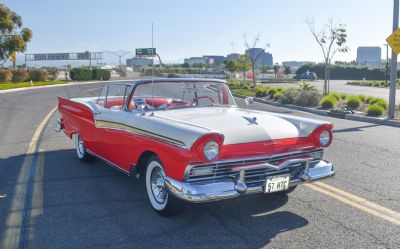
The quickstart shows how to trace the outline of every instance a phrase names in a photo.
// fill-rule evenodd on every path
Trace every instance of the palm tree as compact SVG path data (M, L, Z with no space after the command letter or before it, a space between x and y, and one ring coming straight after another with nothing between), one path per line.
M301 81L297 86L299 91L301 92L312 91L317 91L316 87L313 85L305 81Z

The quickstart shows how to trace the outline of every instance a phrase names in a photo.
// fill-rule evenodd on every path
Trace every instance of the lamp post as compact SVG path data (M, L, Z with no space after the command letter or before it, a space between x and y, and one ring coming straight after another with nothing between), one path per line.
M123 67L122 66L122 62L121 61L122 57L132 52L127 51L129 52L125 52L121 54L111 51L104 51L106 52L114 55L118 57L119 57L119 68Z
M389 45L388 44L384 44L382 45L386 46L386 56L385 71L385 80L386 86L388 82L388 78L389 64L388 53L388 49Z

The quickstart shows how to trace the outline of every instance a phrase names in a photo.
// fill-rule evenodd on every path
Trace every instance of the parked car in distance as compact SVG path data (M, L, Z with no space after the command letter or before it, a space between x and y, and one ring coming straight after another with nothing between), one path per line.
M308 80L312 81L317 79L317 77L316 73L312 72L302 72L304 73L296 74L293 78L293 79L298 80Z
M61 117L58 121L56 131L62 131L75 142L77 158L88 163L96 157L126 174L145 177L146 193L151 207L158 213L165 216L174 215L181 212L187 202L197 203L215 201L251 194L286 194L294 190L297 185L333 176L335 172L331 163L323 159L323 150L332 143L332 125L328 122L309 119L288 115L255 110L238 108L226 82L221 80L207 79L156 79L154 80L138 80L127 83L110 83L105 85L99 97L71 98L58 97L58 107ZM252 99L246 99L247 106L252 106Z

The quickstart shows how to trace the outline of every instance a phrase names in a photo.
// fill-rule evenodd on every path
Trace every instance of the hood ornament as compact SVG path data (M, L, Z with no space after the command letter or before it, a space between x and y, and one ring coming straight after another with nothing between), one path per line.
M253 124L258 125L257 120L257 118L256 117L252 117L251 119L251 117L247 117L243 116L243 118L247 120L250 124Z

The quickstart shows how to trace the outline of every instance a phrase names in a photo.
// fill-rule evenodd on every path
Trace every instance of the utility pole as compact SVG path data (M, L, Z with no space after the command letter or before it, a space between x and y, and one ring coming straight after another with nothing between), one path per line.
M391 67L390 82L389 103L388 115L388 119L394 119L395 113L395 100L396 96L397 78L397 55L392 48ZM399 0L394 0L393 17L393 32L394 32L398 29L399 13Z

